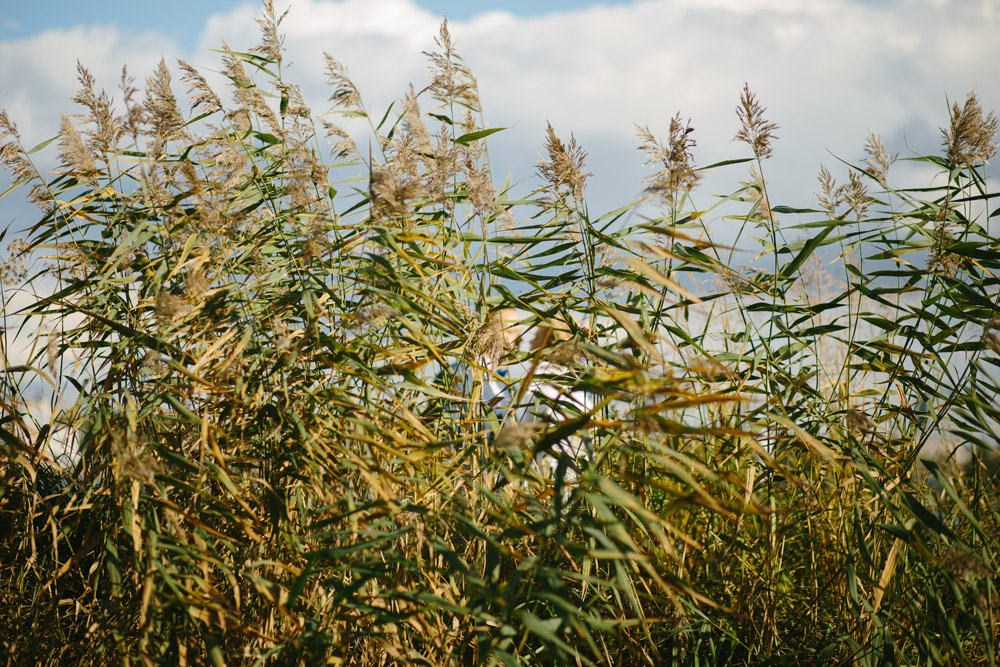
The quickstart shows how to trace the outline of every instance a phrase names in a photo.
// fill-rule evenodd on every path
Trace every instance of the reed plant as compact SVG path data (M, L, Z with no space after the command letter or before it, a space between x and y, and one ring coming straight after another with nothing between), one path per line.
M365 107L344 66L327 55L331 111L317 116L284 71L279 16L267 0L261 19L262 42L250 51L219 49L231 96L217 92L197 69L181 61L188 112L163 62L140 88L123 74L117 103L80 67L79 116L64 116L57 138L60 167L44 172L1 112L2 162L42 214L7 251L28 263L5 272L4 318L44 337L26 364L5 359L0 391L0 637L8 664L343 665L996 664L998 500L989 455L996 449L1000 260L983 164L996 153L996 120L972 95L951 109L940 155L896 157L873 134L843 185L822 169L817 208L779 206L767 196L767 160L779 131L748 87L739 97L741 158L710 166L695 165L693 126L677 114L663 140L641 127L637 143L653 168L644 199L595 217L586 204L586 155L574 140L548 127L534 193L518 198L491 173L484 120L475 80L442 24L429 86L376 113ZM592 397L585 409L540 422L519 417L537 372L554 367L544 382ZM528 351L509 344L501 314L513 311L523 329L557 325L560 332ZM899 187L890 170L897 158L931 166L942 174L932 187ZM698 208L697 184L709 169L734 172L735 192ZM593 455L538 466L568 438L585 438ZM731 242L719 243L720 225L739 228L735 246L758 246L758 260L740 268ZM487 382L508 382L512 406L498 411L480 401ZM25 398L42 382L55 409L50 417ZM8 306L25 283L41 296L16 314ZM969 466L952 465L960 447L976 453Z

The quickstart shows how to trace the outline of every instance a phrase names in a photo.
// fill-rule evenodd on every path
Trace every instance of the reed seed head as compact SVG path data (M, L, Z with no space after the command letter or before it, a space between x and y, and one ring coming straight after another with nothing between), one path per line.
M679 113L671 119L669 127L669 137L666 145L659 141L648 128L636 125L637 132L641 142L639 149L647 155L646 164L661 167L656 173L645 178L648 192L658 195L670 207L678 205L681 199L695 187L702 177L695 170L692 150L696 144L692 134L694 130L689 121L683 122Z
M435 41L439 49L439 52L424 52L431 62L432 83L427 88L434 98L445 104L452 102L460 102L478 110L480 103L476 79L457 53L449 31L447 18L445 16Z
M20 286L28 276L28 267L27 262L30 258L30 245L22 238L15 238L6 244L7 257L0 265L0 284L11 286Z
M153 76L147 78L146 100L144 104L145 118L152 126L151 134L155 145L160 148L167 142L183 136L185 122L179 108L171 87L171 77L164 59L161 59Z
M584 171L584 162L587 154L577 144L572 134L568 143L564 143L555 133L552 124L548 122L544 146L547 158L540 158L537 168L539 176L546 182L557 199L564 199L568 196L578 202L582 201L587 178L592 174Z
M282 61L283 37L278 29L288 12L288 8L279 16L274 9L273 0L264 0L262 16L256 20L261 30L261 43L251 51L260 54L266 58L280 65Z
M63 113L60 126L61 134L59 142L59 153L63 166L72 172L86 178L92 178L98 174L97 166L90 151L73 125L70 117Z
M769 228L778 226L776 218L770 207L766 193L764 180L758 169L756 164L752 163L750 167L750 178L748 184L748 192L753 202L753 206L758 226Z
M887 187L887 174L890 167L898 157L898 153L891 153L887 150L880 137L869 129L865 145L865 151L868 156L866 162L869 172L876 181L884 187Z
M857 435L863 435L875 428L876 424L864 411L856 408L849 408L846 412L845 421L848 431Z
M139 91L134 84L134 78L128 75L127 68L123 66L119 87L123 97L123 103L125 107L125 113L120 117L118 122L133 139L137 142L145 119L142 105L136 102L135 98Z
M834 178L830 173L825 166L821 164L818 179L821 186L821 192L814 193L821 207L831 220L839 219L837 209L843 202L843 190L837 186Z
M954 240L953 224L943 219L938 219L935 223L931 248L927 261L927 270L931 273L936 273L950 277L954 275L962 263L962 258L949 249L950 245Z
M232 88L234 97L244 118L234 117L234 121L238 125L243 122L247 123L247 128L240 127L241 130L248 129L252 118L256 116L264 120L272 132L282 138L284 134L282 125L273 110L267 103L258 87L254 85L239 56L227 52L223 57L225 72L233 81ZM229 46L223 40L223 50L229 52Z
M737 111L741 126L734 139L746 143L752 148L755 158L759 160L771 157L773 150L770 143L777 138L774 132L778 129L777 125L766 120L764 116L766 108L762 107L756 97L750 90L748 84L745 84Z
M414 147L417 152L427 154L432 153L433 149L427 128L422 118L419 102L412 84L404 100L405 108L403 119L403 131L412 138Z
M89 112L87 119L94 124L94 128L86 131L91 150L100 153L106 154L114 152L123 133L124 129L119 123L112 110L112 101L105 91L95 92L95 79L86 68L78 62L77 67L78 77L81 87L74 97L74 101L87 108Z
M947 130L942 129L944 140L943 144L949 161L953 164L965 164L988 163L989 159L995 155L998 145L996 141L997 120L993 111L985 115L976 93L970 91L963 106L954 103L950 115L950 125Z
M11 176L13 182L27 181L36 178L36 172L28 160L25 151L20 147L17 137L13 140L0 144L0 164Z
M858 220L863 220L872 201L868 195L867 187L861 177L856 171L852 170L849 174L849 182L842 187L842 196L844 201L854 213Z
M191 94L191 110L195 111L200 109L208 113L214 113L223 111L222 101L210 86L205 78L192 66L184 60L178 59L178 64L184 74L181 79L187 86Z
M475 331L469 340L469 350L477 362L488 369L496 368L504 354L509 350L520 335L520 329L516 312L511 309L504 309L491 312L486 319Z
M493 443L496 447L509 453L520 451L545 430L545 424L536 420L531 420L506 424L502 426Z
M326 63L327 83L332 87L333 92L328 100L334 103L334 107L350 113L364 114L362 102L360 93L350 78L346 67L328 53L324 52Z

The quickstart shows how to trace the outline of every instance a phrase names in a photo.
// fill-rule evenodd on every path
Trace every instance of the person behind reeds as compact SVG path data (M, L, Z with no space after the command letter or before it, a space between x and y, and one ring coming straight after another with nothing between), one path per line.
M518 423L549 432L593 410L593 399L587 392L567 388L574 381L569 366L578 355L570 327L565 320L553 318L539 324L530 347L536 361L518 406ZM592 458L591 439L585 434L574 433L561 438L550 446L542 446L536 454L535 463L545 477L563 482L570 482L576 479L583 464ZM545 443L545 436L540 436L539 442Z
M507 363L507 354L516 348L521 332L517 311L508 308L494 311L487 316L486 321L471 334L462 358L452 364L439 378L439 385L456 398L447 404L447 409L459 426L458 431L461 437L484 435L489 439L503 421L512 401L510 374Z

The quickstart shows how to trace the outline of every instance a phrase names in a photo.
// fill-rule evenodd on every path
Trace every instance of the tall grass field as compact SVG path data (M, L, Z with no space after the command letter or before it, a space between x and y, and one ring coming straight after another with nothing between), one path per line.
M998 449L1000 421L1000 211L984 166L997 152L997 120L973 94L951 106L936 154L896 154L872 133L845 183L821 168L814 208L784 206L768 197L768 158L780 132L750 88L732 91L740 127L730 161L695 164L696 122L676 114L663 134L637 127L636 158L650 165L642 199L605 213L587 207L587 155L568 132L548 127L529 194L517 194L491 172L488 144L504 141L503 128L485 126L476 82L442 24L426 90L407 90L389 109L367 109L343 65L327 55L330 109L311 110L283 68L280 17L266 1L257 47L219 50L227 91L185 62L158 69L109 93L81 65L75 105L48 149L22 145L14 122L0 110L0 158L16 187L4 196L34 200L40 213L29 228L5 228L0 393L0 665L996 665L1000 634ZM913 187L897 181L904 160L940 174ZM733 183L728 196L703 196L698 185L709 173ZM38 161L57 148L58 167ZM15 339L34 342L15 355Z

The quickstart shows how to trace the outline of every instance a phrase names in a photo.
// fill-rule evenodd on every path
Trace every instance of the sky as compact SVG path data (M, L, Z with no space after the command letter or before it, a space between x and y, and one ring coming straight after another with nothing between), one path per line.
M530 184L548 120L563 138L572 134L588 153L590 213L608 211L641 196L645 168L633 124L647 125L656 136L665 137L671 116L679 112L695 128L695 161L701 165L749 155L746 147L731 142L739 127L735 110L744 84L748 84L779 128L773 157L763 165L774 205L813 206L820 162L843 181L847 170L837 159L859 163L869 128L903 156L938 152L950 101L961 101L974 88L986 109L1000 109L1000 4L993 0L767 0L527 1L496 3L443 0L292 0L285 23L287 78L301 85L314 112L327 109L322 52L327 51L346 65L374 116L414 84L419 91L429 80L423 51L431 50L442 16L446 14L460 54L478 77L487 125L510 128L491 143L491 157L498 179ZM60 113L73 113L77 60L90 69L100 85L114 94L124 64L140 83L163 56L174 69L178 56L207 70L218 70L218 55L212 52L225 39L235 50L248 49L257 42L258 2L177 0L171 3L139 3L116 0L84 2L17 3L0 18L0 101L30 146L57 133ZM0 199L0 227L30 222L34 212L16 197ZM705 190L733 191L747 175L742 165L717 174ZM923 185L932 176L898 166L908 184ZM289 6L288 0L275 0L279 10Z
M3 10L4 17L0 21L0 39L4 40L28 37L42 30L53 29L68 29L80 25L112 24L123 30L136 31L148 30L151 26L172 36L186 50L197 46L200 33L190 27L202 25L209 16L226 12L246 3L235 0L174 0L168 3L137 3L132 0L97 0L88 4L64 0L55 0L43 3L22 2ZM502 3L493 3L468 1L435 0L416 3L419 7L437 16L447 15L451 20L467 20L483 12L500 9L524 17L557 13L589 7L599 3L573 0L546 0L542 2L527 0L514 0ZM625 4L625 0L606 0L600 4L607 6Z

